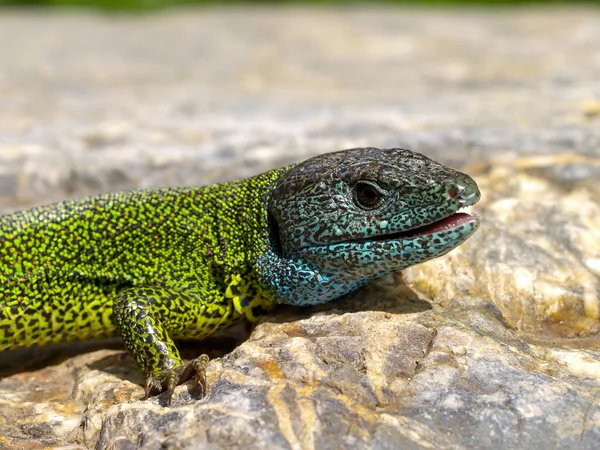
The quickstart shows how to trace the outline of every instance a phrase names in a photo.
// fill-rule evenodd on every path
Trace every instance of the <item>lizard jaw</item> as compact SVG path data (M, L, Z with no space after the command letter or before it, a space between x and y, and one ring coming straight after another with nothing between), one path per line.
M427 225L405 231L388 234L382 234L371 237L359 239L349 242L382 241L393 240L412 239L437 233L449 231L456 229L468 223L475 222L479 222L479 217L475 214L471 214L463 212L456 212L442 219Z

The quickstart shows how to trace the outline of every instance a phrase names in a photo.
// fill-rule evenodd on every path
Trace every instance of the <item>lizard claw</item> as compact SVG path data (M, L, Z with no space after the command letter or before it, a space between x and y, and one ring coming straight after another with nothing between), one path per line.
M193 375L193 383L194 387L201 386L201 399L206 395L206 368L208 364L209 358L206 354L202 354L201 356L195 359L189 364L193 366L194 377Z
M201 398L206 395L206 368L210 359L207 355L203 354L187 364L172 369L166 370L157 376L149 376L146 380L144 400L148 399L152 395L153 391L161 392L166 391L167 395L167 405L171 406L173 394L176 386L181 384L192 378L194 388L201 386Z
M153 377L151 376L146 379L145 389L145 393L143 399L143 400L147 400L149 398L153 391L158 390L160 391L161 387L161 383Z

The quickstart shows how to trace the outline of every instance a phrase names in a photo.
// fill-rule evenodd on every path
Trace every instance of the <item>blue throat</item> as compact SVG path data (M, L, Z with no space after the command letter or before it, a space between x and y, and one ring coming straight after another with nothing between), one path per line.
M469 238L476 230L479 224L478 218L474 218L453 229L432 233L422 237L374 241L345 242L323 246L305 248L292 257L287 257L270 249L259 258L258 265L265 286L271 291L276 302L298 306L309 306L325 303L358 289L372 279L402 270L416 264L444 255Z

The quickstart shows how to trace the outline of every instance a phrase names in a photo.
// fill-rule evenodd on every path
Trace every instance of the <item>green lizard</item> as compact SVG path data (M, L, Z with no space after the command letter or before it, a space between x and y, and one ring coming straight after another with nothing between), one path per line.
M146 378L145 399L155 390L167 390L169 405L175 386L191 378L205 391L206 354L185 365L172 339L201 339L242 320L254 321L280 304L307 306L328 302L362 286L371 279L443 255L465 241L478 228L479 217L456 211L477 202L480 196L476 183L468 176L408 150L361 148L322 155L244 180L196 188L157 189L109 194L36 208L0 217L0 350L120 335Z

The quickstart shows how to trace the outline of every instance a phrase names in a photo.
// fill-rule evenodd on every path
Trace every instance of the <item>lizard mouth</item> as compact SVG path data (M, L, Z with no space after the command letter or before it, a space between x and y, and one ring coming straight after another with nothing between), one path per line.
M356 240L353 242L382 241L398 240L407 239L412 239L433 234L446 232L460 227L471 222L475 222L479 220L478 216L474 214L470 214L462 212L457 212L440 220L424 226L401 232L388 234L384 234Z

